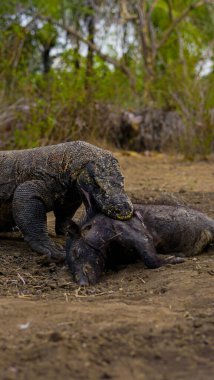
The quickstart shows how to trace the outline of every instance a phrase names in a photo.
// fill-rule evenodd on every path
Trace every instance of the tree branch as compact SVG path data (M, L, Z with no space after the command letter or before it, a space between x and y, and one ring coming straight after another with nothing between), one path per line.
M115 59L111 57L106 54L102 53L100 49L93 43L88 39L82 36L83 35L71 27L69 26L63 25L62 23L55 21L53 18L49 17L41 16L39 17L41 20L45 20L62 29L69 35L71 35L88 46L89 47L95 52L97 53L97 55L105 61L120 69L129 79L133 89L135 89L135 79L130 71L126 66L119 62Z
M156 56L156 51L157 53L156 46L156 35L153 23L152 22L152 13L156 5L158 0L153 0L149 9L147 13L147 22L149 34L150 35L151 47L153 58Z
M185 102L183 102L176 92L169 91L171 96L178 105L180 106L181 110L188 120L192 119L191 118L191 114L188 108L186 107Z
M153 0L151 5L149 9L147 15L148 13L148 17L150 18L153 11L158 1L159 0Z
M163 36L161 40L157 45L156 48L157 50L161 48L166 42L178 24L183 21L183 19L187 16L189 12L199 7L208 3L210 2L206 0L199 0L195 3L190 4L175 20L174 18L174 20L170 26L166 31Z
M121 17L124 21L125 22L131 21L136 19L137 17L136 15L132 14L130 14L127 8L127 4L126 0L120 0L120 7Z
M138 15L139 21L139 33L141 41L142 52L144 59L145 65L145 69L148 71L147 63L148 51L147 36L147 32L145 16L144 11L141 7L139 0L135 6L136 11Z

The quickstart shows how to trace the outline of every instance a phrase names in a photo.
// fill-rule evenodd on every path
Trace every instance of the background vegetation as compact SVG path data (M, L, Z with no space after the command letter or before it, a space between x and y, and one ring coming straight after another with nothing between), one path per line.
M116 125L121 123L120 113L126 111L132 112L159 109L167 111L175 110L182 118L185 128L179 141L173 146L191 157L198 153L204 156L212 151L214 136L214 69L213 65L214 53L214 5L212 0L48 0L9 0L0 2L0 141L2 148L23 148L81 138L91 141L103 140L120 147Z

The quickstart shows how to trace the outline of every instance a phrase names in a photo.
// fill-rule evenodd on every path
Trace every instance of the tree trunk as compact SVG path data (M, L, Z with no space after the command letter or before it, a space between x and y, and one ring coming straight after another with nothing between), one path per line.
M93 73L94 53L92 48L89 44L88 48L88 52L86 62L86 71L85 86L86 90L89 90L90 88L90 78L92 77ZM90 0L89 1L89 8L91 12L91 14L87 16L87 20L86 18L87 23L88 33L88 40L93 44L94 44L95 26L95 17L93 12L94 10Z
M50 70L51 66L51 59L50 54L51 48L49 47L44 47L44 49L42 53L43 70L44 75L45 74L48 74Z

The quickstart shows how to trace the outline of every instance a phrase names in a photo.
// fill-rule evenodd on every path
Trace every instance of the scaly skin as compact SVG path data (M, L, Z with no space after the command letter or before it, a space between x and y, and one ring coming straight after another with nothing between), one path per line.
M89 211L92 201L100 211L113 218L127 220L132 216L133 207L124 190L124 183L117 160L107 151L82 141L76 141L50 146L32 149L16 151L0 151L0 168L1 172L0 187L0 230L11 230L16 224L33 250L57 259L63 258L64 251L55 246L48 235L47 228L46 213L53 210L56 218L55 228L57 234L64 234L68 220L72 218L83 200Z
M184 206L178 205L142 205L136 204L134 215L131 219L124 222L116 221L98 213L90 217L79 226L73 223L70 226L70 237L67 242L67 260L76 282L81 285L86 285L93 284L97 282L102 272L109 266L119 263L132 262L138 259L143 260L146 265L150 268L155 268L168 263L175 264L182 262L181 256L193 256L202 252L206 246L214 242L214 220L199 212ZM157 253L176 255L165 260L158 258Z

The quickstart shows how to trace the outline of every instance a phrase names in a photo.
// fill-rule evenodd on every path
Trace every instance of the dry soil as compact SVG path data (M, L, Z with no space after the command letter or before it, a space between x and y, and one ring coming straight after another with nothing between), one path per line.
M128 266L117 272L107 273L96 286L81 289L74 283L66 265L58 266L54 263L47 264L32 251L18 234L8 235L3 234L0 239L0 379L8 380L17 379L23 380L46 379L117 379L168 380L179 379L210 380L214 378L214 250L195 258L190 258L183 264L152 270L147 269L140 263ZM214 160L190 163L184 161L179 157L171 157L159 154L146 156L126 152L117 154L126 180L126 188L133 200L152 199L167 193L182 199L214 218ZM50 234L54 235L54 220L52 215L48 217Z

